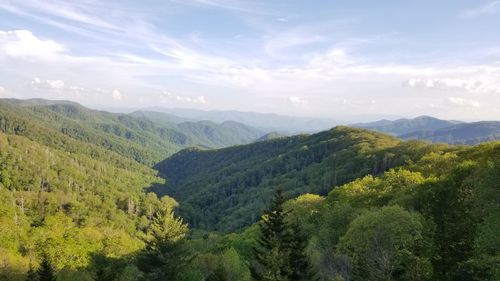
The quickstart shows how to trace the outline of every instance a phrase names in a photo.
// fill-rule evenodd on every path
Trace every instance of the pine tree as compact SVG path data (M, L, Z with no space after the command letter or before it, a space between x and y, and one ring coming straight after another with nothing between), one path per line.
M44 254L42 257L42 262L41 260L40 266L37 271L38 279L38 281L56 281L57 278L56 278L55 274L54 269L48 256L49 255Z
M256 264L252 269L252 275L255 280L262 281L311 281L316 279L308 257L305 252L308 240L301 230L300 225L296 222L291 224L287 223L287 212L282 208L285 201L282 188L278 188L275 193L269 210L265 212L263 219L260 225L260 235L257 242L260 245L254 249Z
M34 270L32 265L30 261L29 268L29 270L27 272L26 281L37 281L38 279L37 280L37 275Z
M183 239L187 231L187 227L181 219L175 217L172 210L166 210L157 214L148 231L149 239L146 245L146 250L137 258L137 265L139 269L145 273L148 280L178 280L183 271L185 270L194 258L185 244Z
M296 220L295 222L291 224L291 237L289 245L290 249L290 266L291 270L290 279L292 281L306 281L317 280L309 259L305 251L308 241L306 234L305 236L299 224Z
M263 220L260 225L260 234L258 241L259 247L253 248L256 264L251 271L253 278L259 281L287 281L291 271L289 264L289 249L288 245L289 237L289 229L285 221L286 213L283 208L284 198L282 189L278 188L275 193L269 210L264 213Z

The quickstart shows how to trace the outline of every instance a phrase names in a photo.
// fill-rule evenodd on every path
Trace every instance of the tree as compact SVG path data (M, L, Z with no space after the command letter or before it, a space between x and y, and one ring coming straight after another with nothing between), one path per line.
M252 268L252 275L256 280L269 281L279 281L284 280L303 281L314 280L314 275L308 257L304 252L308 242L307 236L303 234L298 222L290 224L286 221L288 213L284 211L283 206L285 200L283 196L283 190L279 187L275 192L270 209L266 212L260 225L260 235L257 242L259 247L254 248L254 253L256 261L256 265Z
M389 206L363 214L352 222L346 234L341 238L338 246L339 252L348 255L353 265L353 280L371 280L375 281L402 280L426 280L432 273L430 261L423 253L425 252L421 248L423 226L418 215L412 214L398 206Z
M315 280L315 274L312 268L309 258L305 252L308 242L308 238L303 232L298 222L293 222L291 225L292 234L291 239L289 246L289 252L290 270L291 268L290 276L290 280L295 281L302 281Z
M172 210L168 209L163 212L157 213L148 231L148 238L145 252L139 256L137 262L138 268L146 274L146 280L180 280L182 273L188 266L192 259L187 248L183 242L183 238L187 232L187 227L180 218L176 218Z
M43 254L40 266L37 271L38 279L38 281L56 281L57 279L55 275L54 269L50 260L50 259L47 254Z
M278 188L275 193L269 210L265 212L260 225L260 234L257 240L259 246L254 248L254 254L256 263L251 272L254 279L261 281L287 281L290 273L289 260L289 248L287 244L289 240L288 228L285 221L286 212L283 209L284 198L282 189Z
M244 281L251 280L250 272L248 267L237 251L233 248L229 248L223 253L220 258L220 262L226 274L228 280L233 280Z
M214 270L207 278L206 281L228 281L227 274L224 268L220 263Z
M27 272L26 281L35 281L39 280L37 279L37 275L33 268L32 264L31 263L30 261L28 272L27 270Z

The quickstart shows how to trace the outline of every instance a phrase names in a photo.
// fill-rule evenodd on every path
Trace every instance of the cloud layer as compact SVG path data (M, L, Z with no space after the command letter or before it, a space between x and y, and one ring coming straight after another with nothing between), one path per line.
M485 60L484 50L498 50L498 42L481 34L481 30L492 30L491 22L483 26L479 21L463 21L497 13L498 0L477 7L455 6L455 16L441 19L450 26L468 24L468 29L443 30L441 34L407 32L413 28L373 13L368 2L365 10L337 6L345 3L327 4L315 7L292 1L284 5L235 1L171 1L156 5L155 10L138 2L88 1L77 4L59 0L50 0L43 4L34 0L0 2L0 14L22 28L14 29L0 25L0 62L4 67L0 72L0 85L10 90L3 96L60 98L74 100L96 107L143 107L155 105L196 107L206 109L234 109L329 117L375 114L407 115L436 114L441 117L461 119L500 118L500 110L493 105L500 102L500 57L492 51ZM421 12L417 9L406 17L418 17ZM463 37L455 39L451 35L461 30ZM428 23L419 22L419 29L426 29ZM483 43L471 47L471 41ZM461 109L464 116L456 116Z

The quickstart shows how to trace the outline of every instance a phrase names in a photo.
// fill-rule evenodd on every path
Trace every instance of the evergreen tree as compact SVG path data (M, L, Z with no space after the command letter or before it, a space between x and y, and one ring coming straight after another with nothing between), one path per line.
M26 281L37 281L38 279L37 280L37 275L34 270L32 265L30 261L29 268L29 270L27 272Z
M138 257L137 265L139 269L145 273L147 280L179 280L182 274L190 263L193 258L186 246L183 239L187 231L187 226L183 223L181 219L175 218L172 210L167 210L157 214L149 229L148 233L150 238L147 242L146 251Z
M289 229L285 221L286 213L283 208L284 198L282 189L278 188L275 193L269 210L265 212L263 219L260 225L260 234L258 240L259 247L254 247L254 254L256 263L251 272L254 279L260 281L287 281L291 271L289 264Z
M254 279L260 281L308 281L315 280L315 275L313 271L309 260L305 252L308 240L297 222L290 224L286 222L287 212L282 208L285 201L282 188L278 188L275 193L269 210L265 212L260 228L260 235L257 242L259 246L254 248L254 252L256 263L251 272Z
M40 266L37 271L38 279L38 281L55 281L57 280L54 269L48 256L49 255L44 254L42 257L42 262L41 260Z
M290 276L290 281L306 281L317 280L309 259L309 258L305 252L308 242L308 238L303 232L297 220L291 224L291 237L289 245L289 252L290 256L289 258L291 271Z

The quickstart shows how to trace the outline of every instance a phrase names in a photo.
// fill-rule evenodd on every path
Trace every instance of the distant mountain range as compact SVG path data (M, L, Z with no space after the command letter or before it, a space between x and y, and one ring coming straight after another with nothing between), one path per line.
M410 139L429 140L433 142L442 142L454 144L463 144L472 145L483 142L500 140L500 122L496 121L483 121L479 122L467 123L458 124L433 130L420 130L399 136L404 139Z
M67 142L63 139L69 138L106 149L145 164L151 165L184 148L190 147L215 148L251 143L264 136L267 132L233 121L227 121L220 123L209 121L188 121L182 118L162 113L138 112L130 114L113 113L89 109L76 103L68 101L57 101L38 99L23 100L11 99L0 99L0 131L26 136L35 141L46 143L57 137L51 131L61 135L61 145Z
M500 140L500 121L486 121L466 123L466 122L451 120L443 120L427 116L421 116L413 119L384 120L368 123L361 123L353 124L350 126L361 128L382 132L394 135L407 140L411 139L426 140L433 142L442 142L452 144L464 144L471 145L487 141Z
M264 113L233 111L207 111L194 109L153 107L145 109L145 111L160 112L190 120L207 120L219 123L226 121L233 121L245 124L262 130L267 132L271 132L275 131L283 134L306 133L318 132L329 129L340 123L331 119L314 118L290 116L279 115L271 113Z
M253 142L273 139L278 137L302 133L311 133L327 130L336 125L334 120L286 116L268 113L229 111L208 111L180 108L154 108L127 113L114 113L90 109L71 101L36 99L21 100L13 99L0 99L0 104L3 108L0 117L9 112L39 125L42 124L72 137L98 145L132 158L142 163L153 164L184 148L195 147L210 149L245 144ZM454 120L443 120L428 116L421 116L413 119L398 119L393 121L385 119L374 122L352 124L348 126L381 132L405 139L415 139L454 144L465 144L469 145L500 139L500 121L485 121L468 123Z
M451 126L457 124L464 123L460 121L453 121L443 120L428 116L420 116L413 119L398 119L393 121L385 119L369 123L361 123L353 124L350 126L361 128L373 130L390 134L399 136L405 134L413 132L420 130L433 130Z

